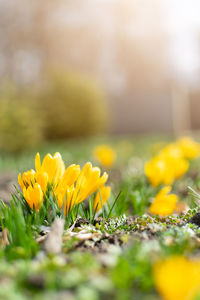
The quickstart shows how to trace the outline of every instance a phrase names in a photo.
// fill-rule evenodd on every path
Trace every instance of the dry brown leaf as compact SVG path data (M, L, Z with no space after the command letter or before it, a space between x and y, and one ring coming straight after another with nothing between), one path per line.
M189 207L186 202L178 202L176 206L176 211L178 214L187 213L187 212L189 209Z
M50 231L47 236L44 242L44 247L46 252L49 253L57 254L61 253L62 247L62 237L64 230L64 220L59 218L56 218L53 223L51 227Z
M73 237L74 237L80 240L89 240L100 235L101 234L96 232L94 233L95 232L90 232L90 231L86 229L83 229L77 232L75 232L67 231L63 238L63 241L66 241Z
M1 245L2 247L6 247L4 246L11 244L9 243L8 234L8 229L6 228L4 228L2 232Z
M38 237L36 240L36 242L40 244L41 243L43 243L46 239L48 235L47 233L46 235Z

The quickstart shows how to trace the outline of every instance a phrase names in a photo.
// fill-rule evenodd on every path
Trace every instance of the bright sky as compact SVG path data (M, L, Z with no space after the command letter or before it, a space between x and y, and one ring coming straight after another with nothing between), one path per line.
M199 16L200 10L200 1L198 0L162 0L163 2L163 7L166 12L167 19L168 23L168 29L173 32L176 33L182 33L186 30L196 30L194 29L200 28L200 20Z
M166 36L168 42L167 59L171 68L173 76L184 83L194 82L198 75L200 68L200 0L88 0L83 3L79 0L80 9L77 12L77 6L73 4L74 0L69 0L68 4L65 9L62 6L58 12L56 23L58 19L61 27L64 25L68 26L79 27L88 22L92 24L97 23L99 37L102 31L102 37L108 36L108 41L112 42L111 38L115 25L115 21L117 20L116 13L112 14L110 8L120 5L127 11L127 17L133 14L132 23L127 28L130 38L144 38L159 34ZM158 8L158 12L161 10L162 15L160 19L156 17L156 4ZM71 2L70 10L68 6ZM124 9L121 13L123 16ZM70 12L67 15L66 11Z
M176 75L184 81L189 81L193 82L199 70L200 66L200 54L199 56L200 48L200 0L161 0L164 2L163 9L166 18L165 20L166 28L165 28L170 37L169 52L169 58L172 64L175 68Z

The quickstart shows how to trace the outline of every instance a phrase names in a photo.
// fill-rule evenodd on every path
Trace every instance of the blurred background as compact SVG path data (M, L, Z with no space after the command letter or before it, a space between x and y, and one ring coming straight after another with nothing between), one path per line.
M41 1L9 0L0 0L0 150L19 153L22 149L34 147L45 140L87 136L105 133L116 134L138 134L161 133L178 134L187 131L200 129L200 17L200 0L45 0Z

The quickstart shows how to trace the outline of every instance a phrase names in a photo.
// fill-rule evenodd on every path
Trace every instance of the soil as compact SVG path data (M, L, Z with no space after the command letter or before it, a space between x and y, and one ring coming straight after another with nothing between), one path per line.
M198 226L200 226L200 212L196 213L192 218L190 218L188 222L194 224Z
M0 200L2 200L6 203L9 203L11 198L11 193L14 193L15 191L15 186L17 185L17 181L16 179L17 177L15 173L8 172L6 173L0 173Z

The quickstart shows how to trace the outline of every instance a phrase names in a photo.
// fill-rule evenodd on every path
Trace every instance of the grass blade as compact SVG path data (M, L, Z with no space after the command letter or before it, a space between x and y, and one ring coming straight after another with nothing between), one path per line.
M120 191L117 196L108 214L107 219L109 219L111 215L112 211L118 200L121 194L121 191Z
M103 218L105 218L105 213L103 205L102 197L101 194L100 189L98 190L100 197L101 202L102 212Z

